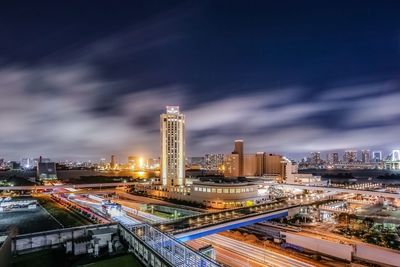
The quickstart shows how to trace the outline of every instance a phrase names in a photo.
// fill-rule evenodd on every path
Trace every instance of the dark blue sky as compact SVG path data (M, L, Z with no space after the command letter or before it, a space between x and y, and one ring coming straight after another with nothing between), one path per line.
M230 152L232 139L245 138L247 152L262 151L279 152L294 156L314 150L323 151L350 148L364 148L389 150L400 147L400 92L399 81L400 57L400 3L396 1L233 1L68 1L61 2L9 1L0 5L0 111L3 123L0 132L0 157L17 159L24 156L46 155L55 158L85 158L96 159L113 153L123 157L129 154L159 155L158 116L167 104L178 104L187 116L187 137L188 155L200 155L207 152Z

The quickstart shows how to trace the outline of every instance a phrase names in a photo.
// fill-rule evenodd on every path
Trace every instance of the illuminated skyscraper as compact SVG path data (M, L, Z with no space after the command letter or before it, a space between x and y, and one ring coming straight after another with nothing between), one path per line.
M111 155L111 160L110 165L111 169L115 169L116 168L116 164L115 155Z
M161 179L162 185L166 187L181 186L185 184L185 117L179 110L179 106L166 106L166 113L160 115L160 127L161 149Z
M220 170L222 166L224 163L224 154L206 154L204 158L205 166L206 169L215 171Z
M357 150L346 150L343 156L343 161L346 163L353 163L357 161Z
M311 155L311 163L317 165L321 163L321 159L320 152L312 152Z
M339 154L336 152L332 152L334 153L329 153L327 156L327 160L329 164L335 164L339 163Z
M370 150L362 150L361 153L361 159L363 163L370 163Z

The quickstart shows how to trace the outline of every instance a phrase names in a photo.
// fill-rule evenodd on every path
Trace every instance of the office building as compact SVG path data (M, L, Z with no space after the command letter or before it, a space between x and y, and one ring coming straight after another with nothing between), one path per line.
M370 150L362 150L361 153L361 159L362 163L370 163Z
M21 164L18 162L15 161L11 161L7 163L8 167L12 170L20 170L21 168Z
M181 186L185 185L185 117L179 110L179 106L166 106L166 113L160 115L160 127L161 149L161 182L164 187L168 187Z
M223 165L224 175L226 177L238 177L239 175L239 155L237 154L226 154L224 158L224 167Z
M207 170L215 171L219 171L221 170L224 163L224 154L206 154L204 158L204 163L206 171Z
M339 162L339 154L336 152L332 152L334 153L328 153L327 158L328 165L329 164L338 164Z
M256 171L263 168L263 166L258 166L257 163L257 155L255 154L245 154L243 157L243 175L241 176L262 176L262 173L260 174Z
M225 156L224 161L224 174L226 177L231 176L233 177L244 176L244 144L243 140L235 140L234 145L234 149L232 153Z
M322 162L321 161L320 152L312 152L311 155L311 164L318 165Z
M283 157L281 155L273 154L269 153L271 154L265 154L265 158L264 161L265 167L264 174L267 175L280 175L282 176L283 161Z
M243 140L235 140L234 147L234 151L231 153L238 155L239 164L238 169L239 176L244 176L244 144Z
M116 160L115 155L111 155L110 167L111 169L115 169L116 167Z
M284 178L284 167L285 163L282 156L269 153L262 152L258 152L254 154L244 154L243 147L243 140L235 140L235 147L234 151L230 154L225 155L224 162L224 176L227 177L250 176L274 176L280 180ZM241 154L243 159L241 164Z
M41 156L38 160L37 167L37 179L41 181L50 180L56 180L57 178L56 164L55 162L43 161Z
M344 153L343 159L344 163L353 163L357 161L357 151L355 150L346 150Z

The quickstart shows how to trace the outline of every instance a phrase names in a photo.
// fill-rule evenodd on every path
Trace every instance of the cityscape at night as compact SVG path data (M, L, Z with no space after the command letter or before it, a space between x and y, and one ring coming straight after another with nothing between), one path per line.
M213 1L8 1L0 4L0 109L2 125L0 131L0 267L51 266L64 267L176 267L400 267L400 1Z

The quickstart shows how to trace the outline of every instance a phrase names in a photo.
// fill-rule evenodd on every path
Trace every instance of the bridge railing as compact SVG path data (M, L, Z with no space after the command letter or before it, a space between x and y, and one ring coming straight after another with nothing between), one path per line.
M153 223L152 226L158 227L161 225L171 225L179 223L186 220L192 219L196 219L200 217L204 217L209 216L218 215L222 213L232 212L235 213L236 211L240 211L254 209L254 208L269 205L278 205L282 203L282 201L273 201L265 203L264 203L251 206L247 207L238 207L226 209L215 211L211 211L203 213L190 215L175 219L169 220L167 222L159 223Z
M182 229L176 229L174 228L170 233L176 234L198 229L200 229L204 227L207 227L217 225L223 223L231 222L240 219L244 219L267 213L277 212L281 211L298 206L299 205L281 205L281 206L274 208L268 208L256 210L253 210L252 213L248 214L244 214L236 213L231 212L229 217L221 218L217 218L217 220L212 219L208 221L199 222L193 221L195 222L189 222L189 226Z
M147 224L141 224L128 228L120 224L121 234L124 238L131 246L136 256L147 266L162 267L166 266L189 267L220 267L219 264L206 256L194 250L172 237Z

